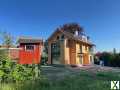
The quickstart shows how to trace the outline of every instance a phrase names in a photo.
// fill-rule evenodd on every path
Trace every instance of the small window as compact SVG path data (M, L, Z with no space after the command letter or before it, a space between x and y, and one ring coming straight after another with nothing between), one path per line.
M25 50L30 51L34 51L34 45L26 45Z

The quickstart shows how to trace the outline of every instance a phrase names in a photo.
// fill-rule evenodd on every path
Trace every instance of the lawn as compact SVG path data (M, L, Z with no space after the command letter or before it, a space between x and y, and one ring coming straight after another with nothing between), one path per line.
M33 81L29 81L20 83L12 84L1 84L0 89L1 90L110 90L110 82L111 80L115 80L120 81L120 73L118 72L114 72L114 70L112 71L113 70L107 71L97 71L93 72L89 70L77 69L68 69L61 67L63 68L58 67L60 68L50 68L52 69L50 72L50 69L46 69L42 68L43 71L42 75L43 73L44 78L35 80ZM74 70L73 72L71 71ZM49 68L48 66L47 68Z

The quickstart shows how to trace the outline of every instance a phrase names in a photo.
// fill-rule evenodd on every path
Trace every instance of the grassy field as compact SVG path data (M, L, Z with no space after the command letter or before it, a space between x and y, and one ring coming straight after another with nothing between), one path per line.
M110 90L110 81L113 80L111 81L115 80L120 81L120 73L116 72L108 71L110 72L98 71L94 73L90 71L83 70L79 70L79 73L78 70L76 75L75 72L73 76L72 74L70 75L65 75L64 78L60 78L62 77L60 74L58 78L60 79L54 79L56 78L49 79L47 76L46 78L37 80L24 82L16 84L1 84L0 86L0 90ZM56 73L57 75L57 72Z

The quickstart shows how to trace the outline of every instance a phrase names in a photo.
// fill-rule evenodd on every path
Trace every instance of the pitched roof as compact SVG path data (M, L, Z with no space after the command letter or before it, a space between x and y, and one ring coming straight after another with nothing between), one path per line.
M71 33L64 30L59 30L59 29L55 31L48 39L49 40L58 32L60 32L65 35L68 39L71 39L76 41L81 42L85 44L91 45L92 46L96 46L89 41L86 41L81 38L83 37L77 36Z
M40 43L44 41L41 39L29 37L21 37L18 39L18 43Z

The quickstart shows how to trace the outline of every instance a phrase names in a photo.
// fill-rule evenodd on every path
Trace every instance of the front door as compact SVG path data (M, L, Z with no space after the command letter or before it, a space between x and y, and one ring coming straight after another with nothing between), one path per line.
M52 43L51 46L51 56L52 64L60 64L60 42L54 42L56 43Z

